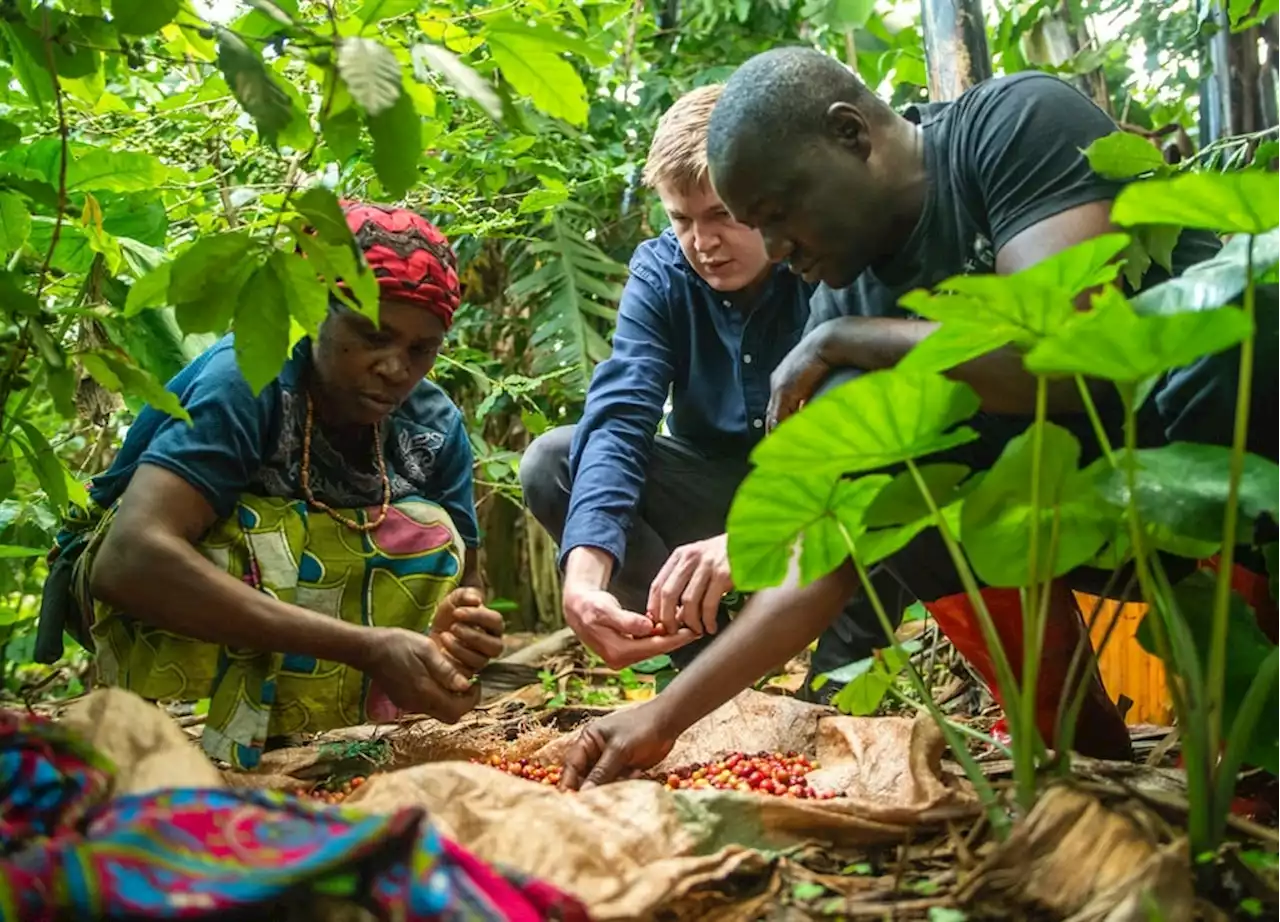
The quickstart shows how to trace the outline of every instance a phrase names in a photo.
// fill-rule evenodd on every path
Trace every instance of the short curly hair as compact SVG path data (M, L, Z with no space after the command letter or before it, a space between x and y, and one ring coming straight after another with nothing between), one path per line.
M661 117L650 147L642 179L647 188L655 188L660 184L668 184L680 191L694 189L707 179L706 139L711 116L723 88L721 84L711 84L694 89L677 100Z

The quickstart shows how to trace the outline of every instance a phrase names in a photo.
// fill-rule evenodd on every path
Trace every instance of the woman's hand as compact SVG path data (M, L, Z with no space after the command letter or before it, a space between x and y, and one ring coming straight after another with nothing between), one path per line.
M398 628L370 628L374 635L369 639L367 656L361 668L370 678L375 689L385 694L400 712L427 715L452 724L476 706L480 696L480 686L472 681L471 675L442 649L436 637Z
M477 674L489 661L502 655L504 623L501 614L485 607L483 595L478 588L460 587L452 592L439 604L429 635L461 668L468 677Z

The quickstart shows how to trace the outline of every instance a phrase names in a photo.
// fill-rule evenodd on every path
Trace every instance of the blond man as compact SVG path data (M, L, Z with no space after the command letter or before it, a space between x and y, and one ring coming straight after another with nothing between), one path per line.
M521 479L528 508L559 542L564 573L564 616L582 641L616 669L665 652L682 667L729 622L723 596L733 591L724 531L732 496L749 469L748 454L764 435L771 373L801 336L807 322L812 287L785 268L771 264L760 233L734 220L709 184L705 151L707 127L721 86L697 88L677 101L659 120L642 179L659 196L672 226L636 249L619 307L612 356L596 368L580 423L545 433L530 446L521 464ZM827 644L826 669L870 653L875 623L852 617L836 625ZM658 434L668 394L672 400L665 434Z

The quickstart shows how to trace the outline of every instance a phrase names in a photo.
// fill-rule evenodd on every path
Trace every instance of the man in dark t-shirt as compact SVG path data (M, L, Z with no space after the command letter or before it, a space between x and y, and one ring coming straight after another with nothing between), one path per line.
M807 334L773 374L769 425L774 426L820 392L833 378L893 367L937 327L898 306L901 295L963 273L1014 274L1078 243L1109 232L1111 204L1123 184L1095 175L1081 151L1118 126L1077 90L1049 75L1031 73L985 82L953 102L918 106L901 115L879 100L842 64L813 50L786 47L756 56L730 78L711 120L707 152L714 187L737 220L761 230L772 258L786 262L809 282L823 282L814 299ZM657 698L619 718L590 725L567 760L567 779L599 783L660 759L680 733L820 632L858 586L856 573L847 565L804 587L784 586L757 594L715 647ZM1000 350L948 372L978 392L982 410L969 422L981 437L947 456L977 470L990 468L1012 436L1024 431L1034 415L1036 387L1016 351ZM1231 419L1235 390L1231 355L1199 377L1196 387L1210 399L1194 415L1155 396L1151 431L1156 441L1174 438L1221 443L1220 418ZM936 532L928 530L888 562L922 601L952 598L961 588ZM1121 758L1130 752L1127 730L1096 680L1076 727L1076 748L1089 755ZM1098 450L1073 381L1048 384L1048 415L1078 436L1086 464ZM1048 628L1051 645L1082 630L1068 590L1055 584ZM1220 244L1212 234L1184 230L1172 257L1174 273L1215 254ZM1119 408L1098 388L1099 412L1114 431ZM1154 266L1143 278L1142 288L1166 279L1168 274ZM1045 658L1039 688L1046 689L1046 672L1064 678ZM1274 351L1275 309L1270 310L1268 333ZM1016 597L1005 613L1021 620Z

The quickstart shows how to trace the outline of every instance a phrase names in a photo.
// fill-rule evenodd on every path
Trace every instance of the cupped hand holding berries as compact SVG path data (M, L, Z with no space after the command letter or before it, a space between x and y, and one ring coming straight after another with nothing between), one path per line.
M563 765L561 786L570 789L584 789L603 784L655 766L671 752L677 734L666 730L662 707L655 700L638 706L624 709L592 722L582 729L566 754Z
M720 600L734 588L730 569L726 533L705 540L681 546L671 553L664 565L652 582L648 600L648 614L657 623L661 623L668 635L674 635L682 626L697 635L716 633Z

